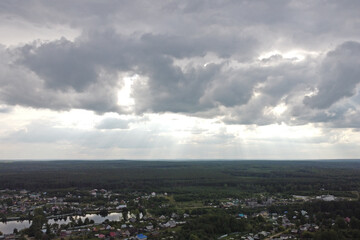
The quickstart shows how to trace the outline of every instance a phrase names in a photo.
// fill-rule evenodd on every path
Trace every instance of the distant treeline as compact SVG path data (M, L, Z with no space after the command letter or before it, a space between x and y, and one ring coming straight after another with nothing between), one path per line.
M0 162L0 189L18 189L41 190L72 188L84 189L101 188L123 191L173 191L191 194L192 199L199 197L203 194L220 193L224 191L237 193L241 192L254 193L258 192L285 193L316 192L324 188L329 193L356 191L360 190L360 161L220 161L122 161L28 161Z

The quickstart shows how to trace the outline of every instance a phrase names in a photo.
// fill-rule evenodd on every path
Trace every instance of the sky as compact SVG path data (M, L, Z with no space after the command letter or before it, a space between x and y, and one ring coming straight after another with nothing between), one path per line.
M144 1L98 0L1 0L0 8L0 160L21 159L295 159L349 159L360 158L360 1L316 0L273 0L269 1L221 0Z

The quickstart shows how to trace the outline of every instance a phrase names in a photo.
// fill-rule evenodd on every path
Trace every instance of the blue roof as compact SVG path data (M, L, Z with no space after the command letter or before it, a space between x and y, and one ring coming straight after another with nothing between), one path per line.
M139 239L146 239L147 237L147 236L142 234L138 234L137 237Z
M238 214L239 217L244 217L244 214L240 213L242 214Z

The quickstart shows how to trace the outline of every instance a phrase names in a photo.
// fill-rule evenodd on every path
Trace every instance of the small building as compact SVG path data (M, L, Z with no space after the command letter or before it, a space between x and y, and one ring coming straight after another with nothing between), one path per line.
M322 200L325 201L334 201L335 199L336 198L332 195L324 195L323 197L322 195Z
M146 229L150 231L151 230L153 230L153 225L149 225L145 227L147 228Z
M170 228L176 227L176 222L173 220L171 220L167 222Z

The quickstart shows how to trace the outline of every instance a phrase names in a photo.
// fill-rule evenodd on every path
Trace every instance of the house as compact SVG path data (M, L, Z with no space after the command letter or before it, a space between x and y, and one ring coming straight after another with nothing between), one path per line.
M267 218L269 215L270 214L266 211L262 211L257 215L263 216L261 217Z
M63 237L67 236L66 230L61 230L60 232L60 236Z
M269 233L265 231L262 231L257 234L264 236L265 238Z
M126 204L122 204L116 207L116 209L119 209L117 210L122 209L123 209L127 207L127 205Z
M171 220L166 223L168 223L170 228L176 227L176 222L173 220Z
M147 238L147 236L142 234L138 234L136 237L136 239L141 240L146 240Z
M332 195L324 195L322 196L321 196L323 201L334 201L335 199L336 198Z
M111 232L109 233L110 237L116 237L116 233L115 232Z
M28 193L28 191L24 189L20 191L20 194L24 195Z
M147 228L146 229L150 231L151 230L153 230L153 225L149 225L145 227Z
M249 207L256 207L258 205L256 201L247 201L245 204Z
M300 226L299 230L301 231L301 232L309 230L308 229L308 227L304 225L305 226Z
M93 196L97 196L97 191L99 190L96 189L94 189L90 191L90 194Z
M125 237L129 237L131 234L129 230L127 230L121 234Z

